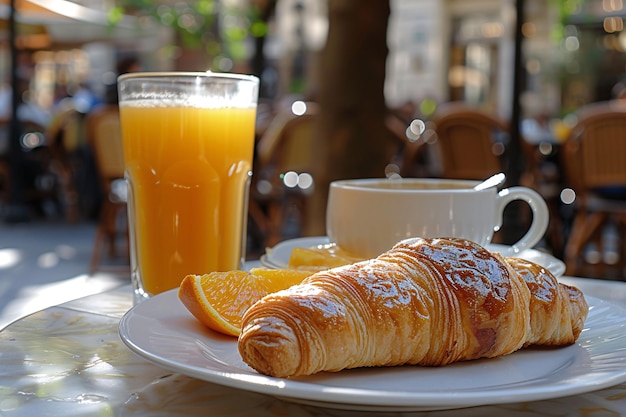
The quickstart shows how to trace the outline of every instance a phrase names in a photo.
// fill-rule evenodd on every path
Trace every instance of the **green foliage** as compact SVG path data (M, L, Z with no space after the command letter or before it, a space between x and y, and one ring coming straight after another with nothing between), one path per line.
M108 20L111 25L114 26L121 22L122 19L124 14L124 10L120 7L114 7L109 10L108 15Z
M112 9L109 14L112 25L119 23L125 12L137 16L150 17L160 24L176 29L183 47L201 49L211 58L215 66L225 58L230 61L238 61L246 58L246 40L250 37L261 37L266 35L268 31L267 24L260 19L257 9L250 7L243 8L226 7L216 0L199 0L176 3L160 3L149 0L119 0L119 6Z
M553 26L551 32L551 37L554 42L558 44L563 40L564 34L565 26L571 16L581 10L584 0L550 0L550 5L557 10L558 16L558 21Z

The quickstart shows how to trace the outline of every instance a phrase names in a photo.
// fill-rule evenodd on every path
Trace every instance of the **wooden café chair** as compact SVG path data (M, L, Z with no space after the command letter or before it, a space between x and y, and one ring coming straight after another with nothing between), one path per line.
M581 275L587 266L584 254L587 244L594 243L597 247L600 255L607 253L604 244L607 240L606 226L612 222L612 226L617 229L617 243L611 258L598 256L596 268L600 267L599 273L603 274L611 265L617 269L623 279L626 262L626 102L615 101L595 103L584 108L578 113L578 121L563 145L563 161L565 170L566 184L573 189L576 195L574 220L565 248L566 274L571 275Z
M434 128L437 136L436 145L441 165L441 176L445 178L464 179L484 179L496 173L506 171L502 158L504 151L504 143L503 139L508 133L508 125L504 122L492 115L459 102L452 102L440 106L433 116Z
M127 206L126 185L124 178L124 168L119 111L116 105L108 105L89 114L86 121L87 137L92 147L95 161L103 192L97 228L89 268L91 273L101 269L101 257L106 245L109 257L117 256L117 242L120 237L124 238L127 256L128 250L128 231L126 215Z

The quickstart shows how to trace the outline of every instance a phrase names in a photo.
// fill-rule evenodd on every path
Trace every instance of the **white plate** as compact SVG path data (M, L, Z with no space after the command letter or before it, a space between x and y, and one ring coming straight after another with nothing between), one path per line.
M329 237L305 237L287 240L279 243L273 247L268 249L266 253L261 256L260 260L263 265L269 268L288 268L288 263L291 252L296 247L311 247L329 244ZM486 245L487 249L501 253L504 256L514 256L522 258L538 264L549 270L554 276L558 277L564 274L565 270L565 264L560 260L549 254L533 249L528 249L515 254L512 250L511 246L495 244Z
M548 349L525 349L504 357L453 364L445 367L431 368L412 366L347 370L336 373L321 373L313 376L285 379L263 376L244 364L238 352L236 339L220 335L202 326L186 309L178 299L175 289L149 299L132 308L121 320L119 334L129 348L144 358L169 370L218 384L279 397L291 401L334 408L376 411L413 411L457 408L490 404L542 400L592 391L618 384L626 380L626 310L599 298L587 297L590 309L585 328L576 344L564 348Z

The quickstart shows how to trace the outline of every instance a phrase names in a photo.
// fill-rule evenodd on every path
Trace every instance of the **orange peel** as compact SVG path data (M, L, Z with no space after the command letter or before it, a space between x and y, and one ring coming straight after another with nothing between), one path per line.
M241 321L246 310L267 294L279 291L299 283L314 272L309 271L274 269L254 268L250 272L244 271L213 272L201 275L187 275L182 279L178 292L178 298L196 319L211 329L220 333L232 336L238 336L241 332Z

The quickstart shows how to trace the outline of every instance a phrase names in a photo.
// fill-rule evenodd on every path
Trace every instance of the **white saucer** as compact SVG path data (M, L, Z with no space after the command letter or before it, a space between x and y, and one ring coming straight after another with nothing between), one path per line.
M296 247L313 247L328 244L330 243L329 238L324 236L307 237L291 239L281 242L273 247L267 249L265 254L261 256L260 260L263 265L269 268L288 268L288 263L292 250ZM565 271L565 264L560 260L549 254L533 249L527 249L518 253L514 254L510 246L495 244L490 244L485 247L492 251L501 253L504 256L514 256L525 259L540 265L549 270L555 277L559 277L563 275Z

